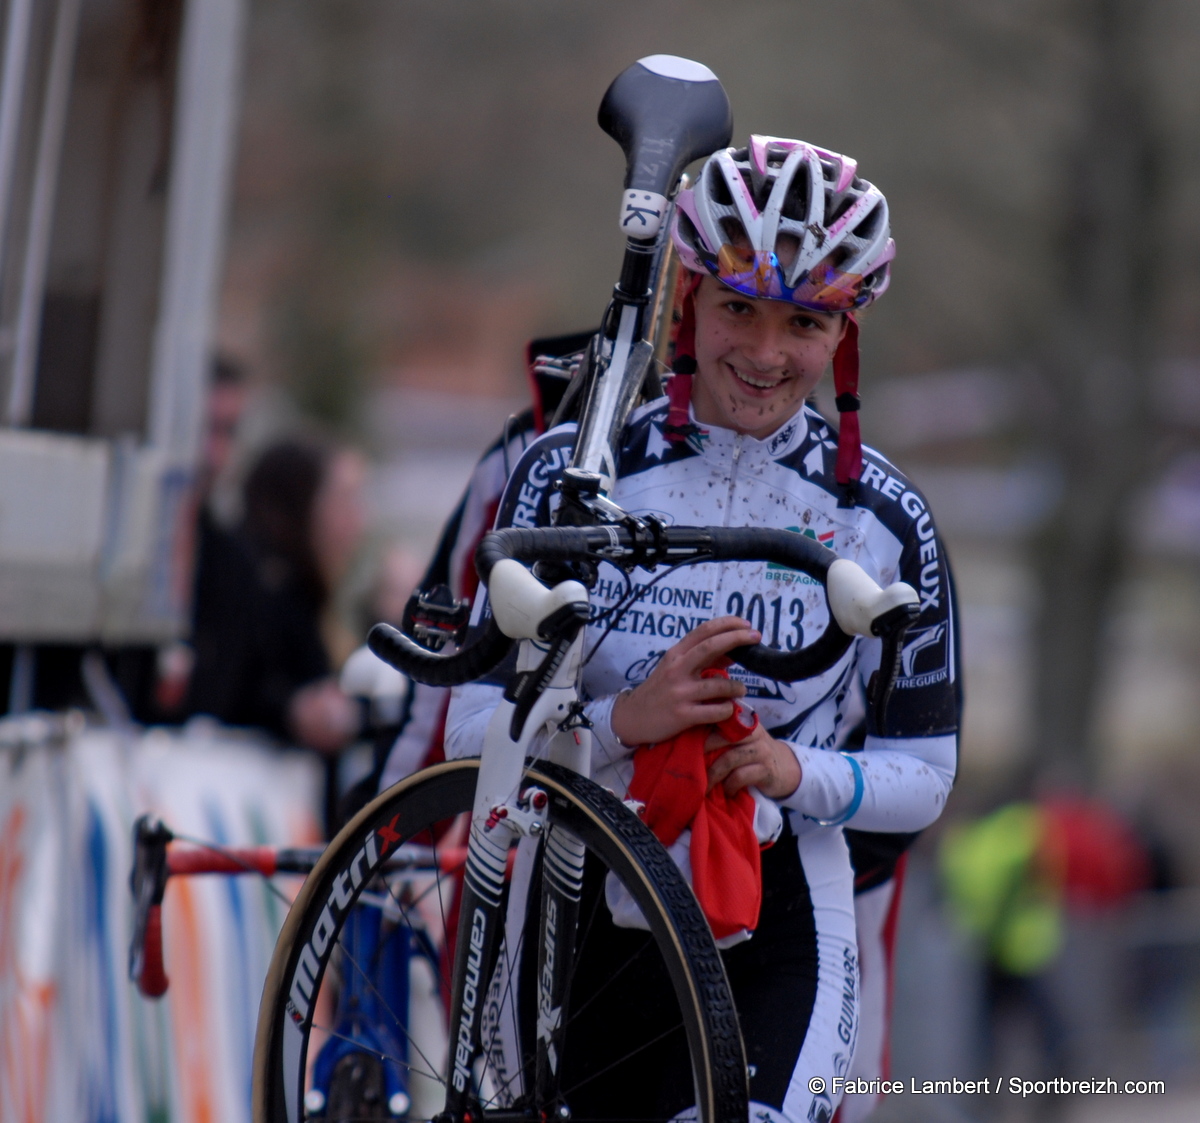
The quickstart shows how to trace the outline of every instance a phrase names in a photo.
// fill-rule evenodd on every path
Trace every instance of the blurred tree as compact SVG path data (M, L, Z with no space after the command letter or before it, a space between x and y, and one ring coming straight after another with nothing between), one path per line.
M1052 136L1052 194L1036 207L1048 218L1044 250L1021 263L1029 279L1025 296L1045 303L1026 316L1037 403L1030 433L1058 478L1057 498L1032 546L1039 596L1035 625L1033 736L1021 772L1023 787L1092 785L1101 763L1101 732L1096 721L1100 688L1111 652L1106 648L1115 597L1135 551L1136 500L1148 482L1155 452L1150 408L1166 330L1162 315L1167 295L1163 224L1166 205L1159 173L1166 161L1167 133L1154 104L1150 57L1171 25L1170 0L1065 0L1033 7L1023 3L960 5L948 0L908 0L931 33L950 42L980 73L1007 88L1050 74L1059 76L1058 98L1068 114L1056 130L1043 122L1042 146ZM994 203L975 194L975 207L995 215ZM1034 128L1026 154L1039 147ZM1018 218L1036 222L1036 212L1024 211Z
M1100 761L1097 696L1110 652L1106 644L1116 593L1136 548L1134 502L1148 482L1152 464L1151 401L1155 375L1163 359L1160 349L1167 271L1162 268L1164 202L1159 173L1165 161L1164 137L1154 121L1149 86L1146 0L1088 0L1077 5L1078 39L1089 55L1078 125L1065 157L1060 240L1057 255L1058 305L1041 364L1053 409L1042 415L1042 439L1057 463L1062 482L1060 499L1037 542L1041 600L1036 632L1034 772L1051 784L1095 782Z
M355 430L376 342L369 312L383 248L378 231L386 222L384 185L379 168L380 126L371 90L362 82L361 61L370 48L374 4L367 0L304 0L283 10L276 0L260 0L258 7L274 42L285 47L280 59L290 70L285 86L290 110L301 120L308 137L301 154L307 187L299 199L298 237L293 240L291 268L274 294L275 349L287 387L304 413L336 431Z

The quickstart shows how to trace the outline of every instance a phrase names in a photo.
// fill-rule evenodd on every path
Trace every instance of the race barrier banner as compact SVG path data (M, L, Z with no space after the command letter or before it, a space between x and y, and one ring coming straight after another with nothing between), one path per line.
M171 987L163 1000L145 1000L127 978L133 907L129 885L134 819L146 811L159 817L178 835L229 845L310 845L317 842L322 772L312 756L272 748L209 723L193 723L182 731L119 731L88 729L79 720L37 717L0 723L0 1123L248 1123L252 1048L260 994L275 939L288 907L261 878L213 875L170 879L163 908L165 959ZM274 879L289 899L299 888L300 878Z

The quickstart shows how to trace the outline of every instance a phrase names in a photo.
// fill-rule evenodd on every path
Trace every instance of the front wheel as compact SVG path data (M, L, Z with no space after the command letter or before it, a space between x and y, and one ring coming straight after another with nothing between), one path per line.
M506 1057L504 1070L480 1060L474 1066L478 1110L498 1120L666 1120L683 1111L701 1123L746 1123L747 1073L737 1019L721 959L692 892L660 843L611 793L571 771L543 761L526 768L524 783L547 792L550 833L559 827L585 844L587 858L563 1037L555 1103L537 1103L537 953L511 920L523 912L510 902L508 933L488 996L484 1055ZM456 878L435 861L424 885L375 872L402 842L439 848L451 822L472 807L479 761L463 760L440 764L408 778L377 797L340 832L310 874L285 921L264 986L255 1047L253 1101L254 1123L308 1123L324 1117L310 1092L312 1060L334 1021L338 990L372 992L377 965L359 962L343 939L345 919L363 893L385 894L401 918L419 912L448 930L455 926ZM390 1025L374 1039L399 1041L398 1056L378 1058L403 1070L417 1086L446 1080L447 1044L420 1040L409 1011L375 1003ZM649 932L614 927L605 901L604 883L610 871L623 884L649 923ZM528 892L528 932L537 933L537 872L510 892L510 900ZM404 1098L404 1110L370 1118L429 1118ZM501 1048L495 1038L502 1033L511 1039Z

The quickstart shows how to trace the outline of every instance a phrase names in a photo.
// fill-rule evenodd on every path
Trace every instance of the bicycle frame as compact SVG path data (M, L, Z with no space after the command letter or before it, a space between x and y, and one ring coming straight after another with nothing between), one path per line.
M450 1010L451 1069L446 1107L448 1118L460 1118L469 1111L474 1090L471 1067L481 1048L481 1000L497 963L504 926L503 895L508 849L520 837L539 838L546 834L545 793L519 790L524 762L536 738L549 733L543 757L585 776L590 774L591 731L579 714L577 684L582 663L584 636L581 628L561 654L548 682L525 716L520 713L518 702L505 698L491 716L480 755L480 769L471 821ZM584 846L565 831L553 830L544 841L555 857L543 865L543 887L538 938L539 972L536 1079L538 1103L545 1104L558 1100L556 1058L561 1048L562 1006L573 960L574 942L583 877ZM554 642L536 639L538 625L566 606L587 619L587 591L575 581L548 589L516 562L498 575L496 604L508 632L520 634L516 675L532 675L554 654Z
M629 163L619 225L628 238L621 274L602 326L583 365L588 383L559 518L577 522L597 522L624 515L605 500L616 484L620 436L649 376L655 374L655 321L669 313L670 294L660 290L674 274L670 266L670 203L686 164L728 142L732 124L727 99L712 73L693 64L695 77L709 76L690 91L644 78L655 71L640 64L619 75L606 94L599 113L602 126L625 148ZM489 588L498 623L508 636L520 639L515 683L549 671L551 678L526 714L508 691L487 727L472 818L451 1004L452 1073L445 1117L459 1120L469 1109L472 1089L470 1067L480 1047L479 998L496 965L504 919L501 909L506 856L516 836L539 837L546 828L537 806L538 794L518 791L525 758L536 737L548 732L547 758L587 777L590 771L591 734L579 708L578 685L588 601L584 587L571 580L547 589L518 563L494 568ZM562 1007L571 971L584 865L584 846L565 831L555 831L544 843L553 860L544 862L538 941L536 1101L541 1107L558 1102L557 1063L565 1017ZM566 603L575 604L580 627L565 651L539 638L538 628ZM655 129L653 99L662 96L681 119L652 148L655 155L649 161L639 147ZM696 92L710 98L702 106ZM629 236L632 223L640 236Z

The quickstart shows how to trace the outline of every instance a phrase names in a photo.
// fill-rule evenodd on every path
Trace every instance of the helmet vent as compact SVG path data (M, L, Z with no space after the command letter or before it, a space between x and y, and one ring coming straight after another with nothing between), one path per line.
M827 227L831 226L843 216L856 202L855 196L848 192L838 197L831 198L828 203L835 204L826 211L825 223Z
M709 177L711 198L718 206L734 206L734 201L728 185L722 175L714 174Z
M681 209L676 210L679 234L687 244L698 249L703 248L703 242L695 225L689 216Z
M734 246L741 248L750 248L751 242L742 223L732 216L725 216L719 222L727 240Z
M743 173L742 177L747 186L756 208L760 213L765 209L773 184L771 180L765 178L757 185Z
M800 239L793 234L785 233L779 233L776 238L775 251L780 265L785 272L789 272L800 251Z
M874 207L853 230L853 237L872 240L878 232L880 217L880 208Z
M831 272L837 272L852 255L851 250L843 244L834 249L824 260L823 264L827 265Z
M807 176L795 176L789 186L782 204L780 213L782 218L803 222L807 222L809 201L809 182Z

